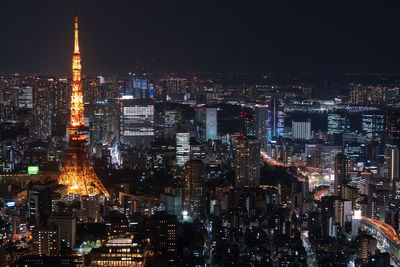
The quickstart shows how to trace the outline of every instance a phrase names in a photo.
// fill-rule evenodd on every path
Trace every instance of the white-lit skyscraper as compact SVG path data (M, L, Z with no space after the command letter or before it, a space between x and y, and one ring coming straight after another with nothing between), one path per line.
M186 162L190 160L190 134L188 133L177 133L176 136L176 162L177 166L182 167L184 166Z
M152 87L146 77L142 77L140 78L133 75L127 82L125 89L125 93L122 98L120 126L120 139L123 144L133 144L137 143L148 144L155 138L154 121L154 101L152 98Z
M387 177L391 180L391 184L396 191L396 182L398 181L399 177L399 159L400 161L399 154L399 147L395 146L386 146L385 151L385 173Z
M256 125L255 135L259 138L260 142L260 147L264 149L267 145L268 141L268 106L266 105L256 105L255 107Z
M217 108L206 108L206 140L216 140L217 138Z
M309 140L311 137L311 123L310 121L304 122L298 122L292 121L292 138L295 139L302 139Z
M122 106L121 117L121 125L120 134L121 142L125 144L143 143L144 144L150 143L154 138L154 101L149 99L131 99L127 100L123 100Z
M284 124L284 110L283 103L281 99L275 99L275 98L270 100L269 104L268 117L268 139L269 141L273 139L275 137L279 137L283 136Z

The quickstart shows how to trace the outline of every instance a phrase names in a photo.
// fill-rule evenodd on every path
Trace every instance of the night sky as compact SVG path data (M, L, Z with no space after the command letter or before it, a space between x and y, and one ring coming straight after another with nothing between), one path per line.
M194 1L158 0L125 1L119 0L79 0L80 32L80 44L82 56L83 72L88 74L107 73L124 73L135 70L136 65L149 66L151 72L223 72L234 71L257 72L400 72L400 1L322 1L248 0L238 1L200 0ZM70 73L73 41L73 31L74 1L64 0L2 0L0 10L1 33L0 50L0 72Z

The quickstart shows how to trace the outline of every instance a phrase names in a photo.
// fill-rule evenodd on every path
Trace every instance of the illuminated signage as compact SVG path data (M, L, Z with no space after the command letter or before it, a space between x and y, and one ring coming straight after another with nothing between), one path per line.
M39 171L39 167L37 166L28 166L28 174L33 175L38 173Z

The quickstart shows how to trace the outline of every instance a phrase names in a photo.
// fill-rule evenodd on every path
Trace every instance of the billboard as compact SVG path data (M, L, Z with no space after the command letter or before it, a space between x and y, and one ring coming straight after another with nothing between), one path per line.
M38 173L39 171L39 167L37 166L28 166L28 174L33 175Z

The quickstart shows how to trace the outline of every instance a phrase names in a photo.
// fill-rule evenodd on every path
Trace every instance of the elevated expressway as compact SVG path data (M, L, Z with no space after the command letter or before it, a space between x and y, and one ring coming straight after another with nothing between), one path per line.
M396 262L396 266L400 266L400 239L397 233L393 227L388 224L381 222L381 221L365 217L362 217L361 222L361 229L366 230L376 238L381 246L388 252L389 252L392 258Z
M387 251L391 256L396 266L400 266L400 239L395 229L391 226L381 221L365 217L361 217L361 226L362 230L365 230L374 236L378 241L381 247ZM261 156L264 161L273 166L287 167L296 166L289 164L280 162L273 159L268 154L261 150ZM328 193L328 189L324 189L317 192L314 196L317 200ZM307 168L307 170L315 170L326 171L328 174L333 172L330 170L324 170L316 168ZM301 172L302 175L308 175L305 173Z

